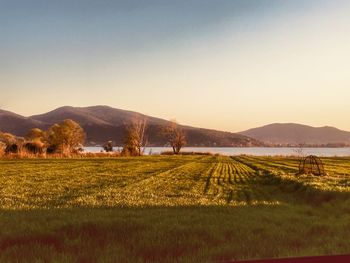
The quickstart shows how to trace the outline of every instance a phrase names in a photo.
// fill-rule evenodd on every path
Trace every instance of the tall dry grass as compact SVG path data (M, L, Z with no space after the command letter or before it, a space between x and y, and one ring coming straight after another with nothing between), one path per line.
M21 151L17 153L9 153L5 154L4 150L0 149L0 158L3 159L33 159L37 158L41 159L50 158L56 159L67 158L106 158L115 157L119 157L122 155L118 152L106 152L92 153L88 152L64 154L60 153L49 154L45 153L36 153L36 154L26 151Z

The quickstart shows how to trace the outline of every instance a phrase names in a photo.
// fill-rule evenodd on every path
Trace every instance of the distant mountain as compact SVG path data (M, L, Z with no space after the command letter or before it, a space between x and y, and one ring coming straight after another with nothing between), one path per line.
M167 125L170 121L145 115L135 112L117 109L106 106L76 107L65 106L43 114L28 117L24 117L8 111L0 111L0 130L4 132L10 132L19 136L23 136L27 133L29 129L37 127L42 129L46 129L55 123L59 123L66 119L71 119L79 123L83 128L87 135L87 139L86 143L89 145L101 144L109 140L113 141L118 145L122 144L125 132L125 124L131 123L133 119L146 118L148 127L147 134L149 145L154 146L164 146L166 143L166 138L161 132L162 126ZM181 126L186 133L188 146L201 146L205 147L216 146L220 147L237 146L262 146L262 143L256 140L240 134L192 127L188 126Z
M74 120L82 125L105 125L120 126L131 121L132 119L143 118L147 118L148 124L152 125L157 124L164 124L168 121L144 115L136 112L118 109L113 108L108 106L101 106L79 107L64 106L44 114L36 115L29 117L32 119L48 123L56 123L69 118Z
M268 144L295 145L300 144L315 145L319 145L340 146L343 144L350 145L350 132L340 130L336 128L327 126L323 127L313 127L305 125L290 123L276 123L257 128L250 129L246 131L240 132L240 134L251 137L258 140L262 141Z
M22 135L27 134L28 130L34 127L46 127L44 126L46 125L41 122L31 118L24 117L20 115L8 111L2 110L0 110L0 131L7 132L15 134Z

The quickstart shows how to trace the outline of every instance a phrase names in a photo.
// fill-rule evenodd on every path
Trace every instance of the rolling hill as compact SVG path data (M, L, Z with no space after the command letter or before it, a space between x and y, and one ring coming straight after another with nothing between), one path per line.
M106 106L77 107L65 106L43 114L26 117L7 111L0 110L0 130L4 132L10 132L19 136L23 136L27 133L29 129L37 127L42 129L46 129L55 123L59 123L66 119L71 119L79 123L83 128L87 135L86 145L91 145L102 144L108 140L112 140L118 145L122 144L125 131L125 124L129 123L133 120L139 118L146 118L148 126L147 133L148 141L150 146L164 146L167 140L161 131L163 126L169 123L167 120L144 115L140 113L118 109ZM240 134L206 129L187 126L181 126L186 133L188 146L199 146L208 147L215 146L219 147L240 146L262 146L263 144L256 140Z
M12 133L18 135L23 135L27 133L30 128L37 127L44 128L48 126L41 122L31 118L24 117L22 116L9 111L1 110L0 111L0 130L4 132L7 132Z
M246 131L240 132L240 134L251 137L258 140L262 141L268 144L277 145L296 145L300 144L313 145L324 145L333 146L350 145L350 132L340 130L336 128L327 126L323 127L312 127L310 126L292 123L276 123L257 128L250 129Z

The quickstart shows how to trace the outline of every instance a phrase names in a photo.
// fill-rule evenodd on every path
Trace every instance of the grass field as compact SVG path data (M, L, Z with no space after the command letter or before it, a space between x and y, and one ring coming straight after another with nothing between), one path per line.
M0 160L0 262L208 262L239 259L254 259L314 255L350 254L350 158L323 158L328 177L304 176L295 177L299 161L295 158L270 157L178 156L145 156L137 158L55 159Z

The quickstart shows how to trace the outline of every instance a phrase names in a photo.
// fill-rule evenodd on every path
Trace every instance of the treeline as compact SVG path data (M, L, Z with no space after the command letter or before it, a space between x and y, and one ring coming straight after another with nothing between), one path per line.
M18 137L12 134L0 132L0 155L24 157L31 156L37 156L56 155L64 157L68 157L76 155L81 155L83 152L83 147L86 135L82 127L76 122L68 118L61 123L55 124L46 130L42 130L38 128L31 129L25 137ZM119 155L126 156L139 156L143 154L144 149L147 145L148 140L147 135L147 123L146 119L133 120L130 124L125 125L125 133L123 141L123 148ZM169 125L160 128L162 133L166 136L168 144L173 150L173 154L178 154L183 146L186 144L186 137L183 131L175 121L171 121ZM106 152L112 152L114 146L112 141L107 141L103 147Z

